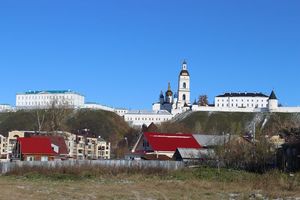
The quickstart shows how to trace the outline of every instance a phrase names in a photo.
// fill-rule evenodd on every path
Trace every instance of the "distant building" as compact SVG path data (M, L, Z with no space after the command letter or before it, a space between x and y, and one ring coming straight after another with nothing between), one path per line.
M0 160L2 159L6 159L7 157L7 147L6 149L7 143L7 138L0 134Z
M88 160L105 159L110 159L111 155L111 144L100 137L87 131L81 131L75 134L61 131L52 133L51 132L21 131L12 131L8 133L8 137L0 136L0 157L7 160L12 159L20 159L20 155L17 155L19 157L16 157L16 145L19 138L48 138L50 141L50 145L53 150L53 159L57 160L64 160L68 159L83 160L90 159Z
M72 159L80 160L84 160L88 159L89 160L110 159L111 157L111 144L100 137L98 137L94 134L93 134L88 131L80 131L82 132L76 134L66 133L67 135L67 145L69 153L69 158Z
M140 135L129 156L134 159L139 158L143 159L144 158L158 158L163 155L176 160L180 160L187 161L211 158L215 155L214 148L217 146L223 145L231 139L229 135L213 135L195 134L179 133L173 134L167 133L149 132L145 132ZM175 152L177 154L174 156Z
M165 122L173 118L173 115L169 113L169 112L165 110L153 111L143 111L137 110L139 111L128 111L128 112L124 114L124 120L131 126L138 126L140 127L144 125L149 126L152 122L156 124L161 124L159 123Z
M76 92L69 90L46 90L44 91L29 91L24 93L20 93L16 95L16 108L19 109L40 109L49 108L53 105L59 106L63 106L73 108L80 108L84 107L85 97L82 95Z
M266 95L262 93L224 93L226 94L216 96L215 99L215 107L224 108L268 108L268 104L269 96Z
M124 116L128 111L127 109L119 108L115 108L96 103L85 103L83 107L83 108L87 109L96 110L102 110L116 113L117 114L120 116Z
M96 103L87 102L89 103L85 103L83 107L83 108L87 109L96 110L103 110L107 111L114 112L114 108L107 106Z
M190 91L190 75L187 68L187 63L185 60L182 64L182 68L179 74L178 83L178 91L174 95L171 89L170 82L168 85L168 90L165 92L165 96L162 91L159 97L159 102L153 104L152 109L154 111L156 111L165 110L174 115L190 109L191 104Z
M0 112L9 112L14 111L14 109L11 105L7 104L0 104Z
M122 108L116 108L115 107L114 112L120 116L122 116L122 117L127 113L129 112L128 109Z
M201 146L193 136L192 134L184 134L180 133L176 134L160 133L153 133L148 132L141 134L136 144L132 150L132 153L138 153L144 156L144 154L147 155L151 154L159 156L160 155L164 155L170 157L168 158L172 158L177 148L186 148L199 149L202 147Z

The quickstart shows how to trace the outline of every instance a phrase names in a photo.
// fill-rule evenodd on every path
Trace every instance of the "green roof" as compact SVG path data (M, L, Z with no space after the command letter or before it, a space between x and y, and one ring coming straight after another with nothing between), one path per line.
M69 93L81 95L81 94L78 93L71 90L38 90L34 91L28 91L24 93L21 94L67 94Z

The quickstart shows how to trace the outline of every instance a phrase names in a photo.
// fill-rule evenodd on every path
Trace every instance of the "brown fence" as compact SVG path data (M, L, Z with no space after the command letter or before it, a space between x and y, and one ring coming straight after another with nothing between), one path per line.
M83 161L73 160L69 160L67 161L51 161L47 162L35 161L27 161L5 162L0 162L0 173L3 174L7 173L16 168L29 167L44 167L48 168L65 167L74 167L88 165L96 166L111 167L120 168L118 167L131 168L139 168L143 169L150 168L158 168L170 170L176 170L184 168L184 164L183 162L175 161L151 161L141 160L137 161L133 160L87 160Z

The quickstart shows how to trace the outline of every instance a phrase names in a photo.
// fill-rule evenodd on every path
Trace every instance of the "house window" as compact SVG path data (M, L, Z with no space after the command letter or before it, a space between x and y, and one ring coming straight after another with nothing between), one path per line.
M27 156L26 161L34 161L34 156Z
M185 102L186 98L186 96L187 95L183 94L182 98Z
M184 90L186 87L186 83L184 81L183 86Z
M41 161L46 162L44 161L48 161L48 156L41 156Z

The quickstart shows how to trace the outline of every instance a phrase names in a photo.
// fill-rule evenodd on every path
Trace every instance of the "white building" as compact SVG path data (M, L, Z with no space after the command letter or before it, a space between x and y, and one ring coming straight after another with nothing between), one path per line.
M155 111L143 111L137 110L139 111L128 111L124 116L124 120L132 126L137 126L142 127L140 126L145 125L149 126L152 122L156 124L161 124L159 123L165 122L173 118L173 115L169 113L169 112L165 110Z
M171 89L170 82L168 85L168 89L165 94L165 97L162 91L159 97L159 102L153 104L152 109L154 111L158 111L165 110L174 115L178 114L190 109L191 104L190 97L190 76L187 68L187 64L185 60L182 64L182 68L179 74L178 85L178 91L174 95Z
M190 97L190 77L189 73L187 69L187 64L185 60L182 65L182 69L179 75L178 86L178 95L177 108L181 109L181 108L192 105L191 104Z
M122 117L127 113L129 112L128 109L122 108L115 108L114 111L115 113Z
M83 107L83 108L87 109L96 110L103 110L113 112L119 115L120 116L124 116L128 111L127 109L119 108L115 108L96 103L85 103Z
M114 112L114 108L107 106L96 103L85 103L83 107L83 108L87 109L96 110L103 110L107 111Z
M7 104L0 104L0 112L9 112L14 111L14 109L11 105Z
M76 92L69 90L51 90L47 91L29 91L24 93L20 93L16 95L16 108L19 109L39 109L48 108L50 107L54 104L58 106L65 106L73 108L81 108L84 106L85 98L84 96Z
M220 95L215 97L215 107L222 108L268 108L268 104L269 96L266 95L262 93L226 93L222 95Z

